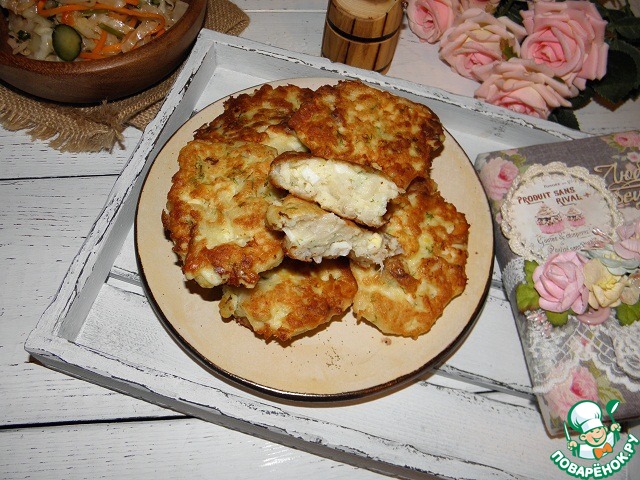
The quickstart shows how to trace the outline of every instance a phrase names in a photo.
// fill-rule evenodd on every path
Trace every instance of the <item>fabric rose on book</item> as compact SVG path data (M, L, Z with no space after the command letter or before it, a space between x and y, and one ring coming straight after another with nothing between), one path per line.
M633 273L640 267L640 260L634 259L625 259L619 256L615 251L612 244L608 244L597 248L591 248L585 251L588 257L592 259L596 259L608 269L611 274L620 276Z
M572 104L566 99L572 96L572 91L566 84L553 78L553 72L543 65L538 65L533 62L512 58L507 62L503 62L494 66L490 74L475 92L474 96L494 105L506 108L518 113L526 114L536 117L546 119L554 108L562 106L568 107Z
M588 306L589 292L584 284L585 280L583 269L587 261L586 257L576 252L569 251L550 255L544 264L540 265L534 270L533 277L534 286L540 297L539 302L540 308L552 312L560 313L572 309L577 315L585 312Z
M408 0L406 8L406 12L410 30L423 41L434 43L438 41L446 30L452 26L459 7L458 0Z
M523 22L528 36L521 45L521 58L533 60L537 63L547 65L557 77L562 78L566 83L575 85L578 89L585 90L586 80L601 79L606 73L608 46L604 41L606 22L602 18L594 4L588 1L568 1L564 2L536 2L531 9L522 12Z
M628 260L640 260L640 221L636 221L636 222L619 226L616 231L619 238L619 240L613 244L613 248L617 255L623 259Z
M614 275L597 259L590 259L584 266L584 282L588 290L589 305L595 309L603 307L615 307L621 304L620 297L626 285L626 277Z
M626 284L621 293L620 300L624 303L628 305L633 305L637 304L640 300L640 272L635 272L627 278Z
M616 229L617 239L614 241L611 237L604 235L605 241L600 241L584 251L589 258L598 260L613 275L619 276L635 274L640 266L640 219L636 221L624 224Z
M489 159L479 172L479 177L489 198L493 200L500 200L505 196L519 172L515 164L500 157Z
M440 57L451 66L452 70L463 76L474 80L481 81L487 77L492 67L496 64L519 54L520 50L519 42L526 33L524 28L505 17L496 18L492 15L477 8L471 8L458 16L452 28L447 30L441 39L440 46Z

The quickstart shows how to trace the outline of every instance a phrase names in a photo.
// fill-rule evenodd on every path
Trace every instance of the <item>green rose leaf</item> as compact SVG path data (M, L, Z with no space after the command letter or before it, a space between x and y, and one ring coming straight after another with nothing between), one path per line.
M517 57L517 55L512 46L508 44L506 40L500 42L503 59L508 60L512 58Z
M565 325L568 321L569 311L559 313L553 312L545 311L548 321L554 326L560 326Z
M533 285L533 274L535 270L539 265L536 261L525 260L524 268L526 281L528 284Z
M630 44L620 39L615 39L610 45L610 50L622 52L630 56L633 60L635 64L636 68L636 82L635 87L640 86L640 52L637 48Z
M587 83L585 90L579 91L578 95L574 97L567 99L570 101L572 109L579 109L587 105L590 101L594 94L593 90Z
M539 294L531 284L519 284L516 288L516 300L519 311L523 312L531 310L535 310L539 308Z
M519 25L523 25L523 21L520 11L528 9L528 5L526 1L518 0L509 0L500 2L498 8L494 14L496 18L503 16L507 17Z
M579 123L572 109L570 108L560 107L553 110L553 112L549 115L548 119L566 127L571 128L578 130L580 129Z
M629 40L634 41L640 40L640 18L634 17L626 16L621 18L616 18L611 24L611 29L616 31L619 35Z
M611 49L608 54L607 71L605 76L599 81L592 84L596 93L605 99L613 103L617 103L625 99L636 86L638 74L634 60L631 55L619 50Z
M624 304L624 302L616 308L616 314L619 324L623 326L627 326L632 324L636 321L640 319L640 302L633 305Z

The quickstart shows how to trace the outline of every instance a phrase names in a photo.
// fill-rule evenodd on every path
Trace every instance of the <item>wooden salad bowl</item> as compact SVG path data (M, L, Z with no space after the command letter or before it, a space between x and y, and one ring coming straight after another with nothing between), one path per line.
M21 55L14 55L7 41L8 29L6 18L0 12L0 80L18 89L38 97L59 102L88 104L125 97L139 92L159 82L176 69L186 57L202 26L206 10L207 0L185 0L190 4L181 19L161 36L139 48L104 59L76 61L70 62L33 60Z

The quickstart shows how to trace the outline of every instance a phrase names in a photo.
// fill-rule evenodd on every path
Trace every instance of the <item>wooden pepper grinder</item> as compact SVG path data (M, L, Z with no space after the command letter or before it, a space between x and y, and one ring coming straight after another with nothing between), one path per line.
M383 73L387 72L393 58L398 41L403 17L403 9L401 0L329 0L322 44L322 56L326 57L333 61Z

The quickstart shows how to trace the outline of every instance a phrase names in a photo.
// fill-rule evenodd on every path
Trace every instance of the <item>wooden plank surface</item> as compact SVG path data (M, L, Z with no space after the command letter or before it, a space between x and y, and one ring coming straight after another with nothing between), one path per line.
M0 432L0 442L3 446L0 458L0 478L7 479L45 478L50 479L95 479L182 478L211 479L236 478L240 479L263 478L295 479L306 476L311 472L321 473L323 479L376 480L385 476L260 439L195 419L168 419L160 421L104 423L11 429Z

